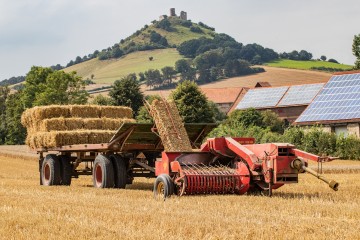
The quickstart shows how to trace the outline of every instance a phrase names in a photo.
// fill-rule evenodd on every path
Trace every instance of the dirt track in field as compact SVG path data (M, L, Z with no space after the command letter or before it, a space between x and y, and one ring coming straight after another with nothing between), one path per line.
M257 74L239 77L221 80L216 82L200 86L206 88L214 88L237 87L254 87L257 82L268 82L274 87L280 86L295 85L315 83L320 83L327 82L330 78L332 74L322 72L302 70L290 69L268 67L266 66L262 66L267 72Z

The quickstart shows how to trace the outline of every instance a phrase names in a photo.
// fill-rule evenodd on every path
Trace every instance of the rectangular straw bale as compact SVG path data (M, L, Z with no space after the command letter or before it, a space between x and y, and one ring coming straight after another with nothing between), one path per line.
M21 122L23 126L27 128L30 127L30 126L32 122L31 111L30 109L26 109L22 114L21 118Z
M137 122L133 119L130 119L126 118L120 119L102 118L101 119L103 123L103 124L101 129L106 130L118 130L122 124L123 122L127 123L131 122L132 123Z
M50 118L69 117L69 109L67 106L55 105L52 105L48 106L44 106L36 107L32 108L32 116L34 120L39 121Z
M33 115L34 115L34 113L33 109L28 109L24 111L21 117L21 122L24 127L26 127L28 132L34 132L38 131L40 120L36 120Z
M172 152L191 152L192 150L191 144L185 128L181 117L174 102L165 102L161 100L154 100L151 105L151 112L153 116L156 126L164 147L165 151Z
M70 116L73 118L99 118L100 116L100 106L96 105L70 105Z
M49 147L54 147L54 141L48 141L48 135L47 137L48 132L39 132L29 135L28 136L26 142L28 145L30 147L34 149L48 146Z
M84 127L84 129L92 130L99 129L107 129L105 128L104 127L105 123L103 119L99 118L85 118L87 119L83 119Z
M28 132L30 133L39 131L39 130L42 126L41 127L41 122L42 120L51 118L68 117L69 115L69 110L67 106L53 105L49 106L46 106L36 107L29 109L28 109L22 114L21 119L22 124L26 127Z
M65 124L66 128L63 130L69 130L67 131L76 130L83 129L84 127L84 119L80 118L66 118L65 120Z
M108 143L113 136L116 132L115 131L99 130L88 131L89 135L88 136L88 143L91 144Z
M37 148L36 145L35 141L34 141L35 139L35 135L33 134L28 134L25 140L25 144L32 148Z
M33 149L46 147L47 148L51 148L60 147L65 145L86 144L93 144L108 143L116 131L100 130L80 130L78 131L62 131L42 132L38 132L34 134L28 135L26 140L26 144Z
M66 119L62 117L60 118L55 118L45 119L41 121L40 120L39 128L38 130L42 132L53 131L62 131L66 130L65 120Z
M122 106L101 106L100 109L100 117L113 118L131 118L133 117L133 113L131 108Z
M60 146L65 145L84 144L88 143L88 132L81 130L77 130L79 131L66 131L58 132L58 134L61 139L60 138L61 144L57 146Z

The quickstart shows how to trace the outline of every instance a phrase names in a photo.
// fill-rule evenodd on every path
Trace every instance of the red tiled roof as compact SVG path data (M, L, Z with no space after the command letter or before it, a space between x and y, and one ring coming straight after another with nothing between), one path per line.
M255 86L255 88L260 87L271 87L271 84L268 82L257 82Z
M237 88L201 88L201 91L207 96L208 100L212 101L218 104L225 103L234 103L237 99L239 95L243 88L239 87L235 87Z

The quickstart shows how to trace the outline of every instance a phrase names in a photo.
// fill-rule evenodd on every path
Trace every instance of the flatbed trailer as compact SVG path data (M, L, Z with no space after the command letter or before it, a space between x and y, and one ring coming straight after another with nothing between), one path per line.
M40 185L70 185L72 178L77 178L81 175L93 175L93 183L95 187L106 188L125 188L126 184L131 184L135 177L145 177L150 178L155 177L155 163L156 159L161 157L161 154L164 150L161 139L154 124L127 123L123 123L108 143L68 145L54 148L42 148L36 150L39 156ZM218 125L216 124L185 124L185 128L188 134L191 144L194 149L199 148L206 135Z

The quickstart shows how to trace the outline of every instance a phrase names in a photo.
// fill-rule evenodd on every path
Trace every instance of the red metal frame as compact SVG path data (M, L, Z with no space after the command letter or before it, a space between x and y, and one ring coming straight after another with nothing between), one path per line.
M209 138L201 147L200 152L185 153L173 152L162 152L162 158L156 161L156 168L155 175L166 174L172 176L176 185L181 186L182 190L185 194L212 193L232 193L243 194L248 191L253 184L257 184L259 188L268 189L276 189L288 183L298 183L299 170L292 167L292 163L297 157L319 162L331 160L333 158L324 158L296 149L294 145L283 143L255 144L255 138L236 138L224 137L222 138ZM230 159L237 159L236 163L236 167L231 170L220 170L212 171L211 166L205 165L217 158ZM188 161L190 159L198 159L185 164L184 159Z

